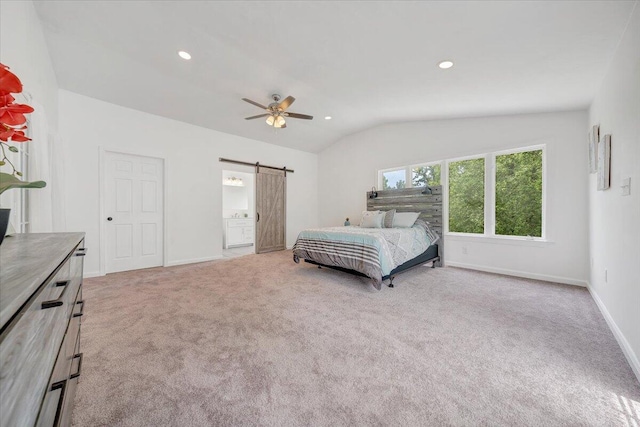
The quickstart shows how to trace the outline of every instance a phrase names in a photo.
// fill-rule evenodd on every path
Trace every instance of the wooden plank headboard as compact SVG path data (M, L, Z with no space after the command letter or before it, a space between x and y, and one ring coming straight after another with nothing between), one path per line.
M425 187L378 191L378 196L375 198L370 198L370 192L367 193L367 210L372 211L377 210L386 211L394 209L398 212L420 212L419 219L429 222L431 228L440 235L440 239L437 243L442 265L444 260L443 210L442 205L442 185L431 187L433 194L421 194Z

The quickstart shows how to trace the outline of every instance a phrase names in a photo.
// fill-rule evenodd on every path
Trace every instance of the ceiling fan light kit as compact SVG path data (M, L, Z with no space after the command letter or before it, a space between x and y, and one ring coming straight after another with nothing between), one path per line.
M266 119L266 123L271 126L274 126L275 122L275 117L271 115Z
M288 112L286 110L295 100L295 98L291 96L286 97L284 100L280 101L281 97L277 94L272 95L273 102L266 106L246 98L242 98L242 100L265 110L267 113L254 116L246 117L245 120L250 120L258 118L267 117L266 122L269 126L273 126L275 128L286 128L286 122L285 117L297 118L298 119L312 120L313 116L298 113Z

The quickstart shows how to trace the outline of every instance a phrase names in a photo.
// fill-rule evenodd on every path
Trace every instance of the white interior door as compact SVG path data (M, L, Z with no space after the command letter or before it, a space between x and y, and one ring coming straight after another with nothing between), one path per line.
M163 262L163 159L108 152L105 155L105 212L106 232L106 273L162 266Z

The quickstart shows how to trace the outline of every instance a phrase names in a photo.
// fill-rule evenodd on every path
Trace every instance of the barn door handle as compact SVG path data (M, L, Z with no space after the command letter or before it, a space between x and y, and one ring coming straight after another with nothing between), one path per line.
M112 217L108 217L107 220L108 221L112 221L113 218Z
M258 213L256 213L257 217L257 221L255 222L259 222L260 218L260 214Z

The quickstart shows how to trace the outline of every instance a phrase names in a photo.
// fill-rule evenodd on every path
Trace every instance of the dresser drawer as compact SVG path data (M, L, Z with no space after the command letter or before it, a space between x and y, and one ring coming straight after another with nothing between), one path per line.
M71 426L71 419L73 411L73 401L74 401L78 383L80 378L82 367L82 354L80 351L80 334L78 333L75 349L70 372L63 410L61 411L60 422L61 426Z
M72 311L72 316L51 377L37 421L37 427L68 426L70 425L74 397L81 368L82 358L80 351L80 319L83 313L84 305L81 299L81 288Z
M34 425L40 409L58 354L61 350L62 344L82 281L82 272L78 273L78 268L82 268L82 257L77 257L75 249L53 277L27 302L11 325L2 335L0 345L0 414L2 425Z

